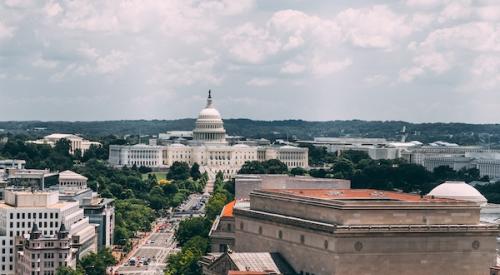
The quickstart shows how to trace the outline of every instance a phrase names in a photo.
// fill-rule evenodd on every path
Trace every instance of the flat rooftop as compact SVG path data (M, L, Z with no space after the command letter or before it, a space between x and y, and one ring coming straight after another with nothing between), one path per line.
M438 198L431 196L421 196L417 194L401 193L400 192L376 190L372 189L285 189L287 190L279 189L265 189L264 191L300 197L327 200L350 201L387 201L410 202L427 202L425 203L434 202L457 202L456 200L443 198Z

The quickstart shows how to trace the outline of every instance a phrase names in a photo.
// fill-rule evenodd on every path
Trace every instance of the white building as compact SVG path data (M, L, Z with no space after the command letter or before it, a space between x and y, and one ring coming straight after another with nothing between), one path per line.
M263 161L273 159L277 159L283 162L289 167L308 167L308 149L290 146L254 146L243 144L229 145L226 139L226 133L220 113L213 105L213 100L209 91L206 107L199 113L195 128L192 133L192 139L186 144L176 143L164 146L157 146L141 144L135 145L110 145L109 163L115 166L127 166L168 167L177 161L191 164L198 163L212 177L219 171L223 172L226 178L234 176L246 161Z
M71 154L74 154L76 150L80 150L82 154L89 149L91 145L102 146L102 144L98 142L94 142L92 141L86 140L79 136L71 134L54 133L50 135L46 136L42 139L37 140L33 141L29 141L30 143L39 144L47 144L54 147L58 140L67 139L70 143L71 146L70 151Z
M16 261L15 256L15 239L29 233L35 222L43 236L52 236L56 234L62 223L68 228L72 241L72 247L79 249L77 257L82 257L91 252L97 252L97 240L95 226L89 223L89 218L84 217L84 210L80 208L78 202L64 202L59 200L59 193L42 191L35 192L7 190L5 192L5 201L0 203L0 274L14 274Z
M87 189L87 178L79 174L72 171L67 170L60 173L59 174L59 188L63 190L71 190L73 189L78 190L83 190Z

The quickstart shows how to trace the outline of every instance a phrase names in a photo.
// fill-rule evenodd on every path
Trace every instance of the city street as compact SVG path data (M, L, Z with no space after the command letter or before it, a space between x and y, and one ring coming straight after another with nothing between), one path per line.
M158 219L156 225L151 233L146 235L139 243L137 247L114 269L114 274L124 274L137 275L141 274L162 275L166 266L166 261L169 255L177 252L176 247L176 243L174 237L174 233L180 221L189 217L203 215L205 205L203 202L205 196L198 194L193 194L173 212L174 219L170 219L164 218ZM141 261L141 264L131 265L129 263L131 258L135 258L137 262ZM149 259L149 263L144 264Z
M175 247L173 225L164 220L158 222L159 226L155 228L156 232L151 233L149 236L142 240L140 244L121 265L120 264L114 274L151 274L160 275L164 273L165 265L166 260L169 254L175 251ZM129 266L129 260L133 258L137 259L137 263L142 258L144 263L149 258L150 260L149 264L142 264L134 266ZM165 229L160 229L162 224L166 225Z

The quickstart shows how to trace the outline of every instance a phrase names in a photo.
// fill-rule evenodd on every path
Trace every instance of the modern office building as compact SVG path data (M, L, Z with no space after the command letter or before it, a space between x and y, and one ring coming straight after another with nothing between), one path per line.
M79 206L84 212L84 216L89 218L90 223L96 226L98 250L99 249L113 245L114 230L115 226L115 214L114 199L100 197L98 194L87 187L87 178L79 174L72 171L64 171L59 174L59 184L54 190L59 190L59 199L62 201L69 201L78 202Z
M34 222L32 228L28 234L18 237L16 248L17 261L15 275L34 275L32 274L56 275L58 267L67 267L76 268L77 254L77 249L71 246L71 238L63 223L55 235L44 236L35 223Z
M195 128L192 133L192 139L184 143L176 143L163 146L142 144L132 145L110 145L109 163L115 166L144 166L156 168L169 167L176 161L192 164L197 162L213 178L218 171L223 172L227 179L234 176L246 161L263 161L277 158L291 168L296 167L308 167L308 149L291 146L255 146L244 144L230 145L226 139L226 133L220 113L214 106L211 94L209 94L206 107L199 113Z
M393 274L418 275L422 274L488 275L490 266L496 265L496 237L499 232L498 225L480 223L480 205L476 202L375 190L287 189L289 190L256 190L251 193L249 203L236 202L233 212L235 223L235 252L265 252L278 253L300 274Z
M97 251L97 239L95 226L89 223L89 218L84 216L84 210L80 208L78 202L67 202L59 200L59 193L56 191L33 191L7 189L5 192L5 201L0 202L0 241L1 245L0 256L0 274L14 274L15 256L15 238L29 234L35 223L43 236L52 236L57 234L58 230L63 223L68 230L71 237L71 246L77 249L77 258L87 255L88 253Z

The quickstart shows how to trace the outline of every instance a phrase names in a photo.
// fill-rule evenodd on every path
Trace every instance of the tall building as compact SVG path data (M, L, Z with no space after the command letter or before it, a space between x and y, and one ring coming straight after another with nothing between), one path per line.
M34 222L32 228L28 235L19 237L19 243L16 247L17 261L15 275L34 275L32 274L56 275L56 272L59 267L69 267L76 268L77 249L71 247L71 238L63 223L55 235L45 237Z
M59 174L59 184L56 189L59 191L59 199L63 201L69 201L78 202L79 206L84 212L84 216L88 218L90 223L96 226L98 250L99 249L113 245L113 240L115 224L115 216L114 199L100 197L100 196L87 187L87 178L79 174L72 171L64 171Z
M191 163L198 163L211 177L215 177L216 173L220 171L228 178L235 176L246 161L263 161L273 159L277 159L285 163L289 167L308 167L308 149L291 146L253 146L245 144L229 145L226 139L226 133L220 113L215 107L211 93L209 93L206 106L199 113L195 128L192 133L192 140L186 141L185 144L177 143L163 146L139 144L135 145L110 145L109 163L115 166L142 166L163 168L170 167L175 161Z
M7 189L5 192L5 201L0 203L0 240L1 244L0 257L0 274L14 274L15 256L15 238L29 234L35 223L43 236L51 236L56 235L62 223L67 229L68 227L72 247L77 249L77 257L82 257L91 252L97 252L97 239L95 226L89 223L89 218L85 217L83 209L80 209L78 202L71 202L59 201L59 192L47 191L28 191Z
M489 274L489 267L496 265L496 237L499 232L498 225L480 223L480 206L476 202L375 190L288 189L290 190L258 190L251 193L249 203L236 203L233 212L235 223L235 252L267 252L278 253L300 274L390 274L420 275L426 274L485 275Z

